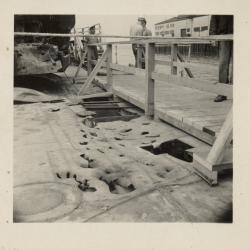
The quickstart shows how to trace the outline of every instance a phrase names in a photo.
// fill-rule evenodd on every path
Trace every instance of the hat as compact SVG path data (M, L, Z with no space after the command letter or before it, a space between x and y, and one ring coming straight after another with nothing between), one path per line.
M138 21L145 21L146 23L146 21L145 17L141 16L139 16L138 19Z

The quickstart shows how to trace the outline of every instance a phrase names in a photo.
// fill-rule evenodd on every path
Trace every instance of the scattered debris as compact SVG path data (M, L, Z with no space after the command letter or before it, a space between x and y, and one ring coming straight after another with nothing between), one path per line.
M56 112L60 110L60 108L58 107L53 107L49 109L49 111L54 112Z
M126 128L119 131L122 133L126 133L132 131L132 129L130 128Z

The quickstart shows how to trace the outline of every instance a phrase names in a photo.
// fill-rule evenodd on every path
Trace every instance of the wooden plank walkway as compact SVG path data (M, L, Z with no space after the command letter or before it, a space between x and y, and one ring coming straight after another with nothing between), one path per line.
M208 144L212 145L219 130L232 104L232 100L228 100L220 103L215 103L213 100L217 94L214 94L185 87L175 85L160 81L155 81L155 102L156 100L155 112L156 116L161 119L208 143ZM145 81L143 76L125 74L121 75L113 74L113 93L118 96L144 110L145 96Z

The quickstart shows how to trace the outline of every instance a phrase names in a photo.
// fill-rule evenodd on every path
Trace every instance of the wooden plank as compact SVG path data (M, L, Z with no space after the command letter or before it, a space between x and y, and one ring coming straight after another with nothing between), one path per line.
M202 63L188 62L181 61L179 62L175 62L174 65L181 68L188 68L200 70L205 71L209 68L209 69L213 69L217 67L217 65L212 65L207 63L206 65L206 63Z
M154 81L152 78L152 73L154 70L155 66L154 62L155 56L155 45L156 44L150 43L146 45L146 76L145 80L146 84L146 88L145 107L145 114L148 118L152 118L154 115L154 101L155 91Z
M156 66L157 65L162 65L171 66L172 65L171 61L156 59L155 61Z
M106 64L107 74L107 88L110 90L112 90L112 82L113 84L112 79L113 81L112 74L112 67L111 69L110 65L112 62L112 45L107 45L107 60Z
M215 136L217 135L215 134L218 134L222 126L222 123L221 125L207 126L207 125L203 127L203 131L210 134L210 135Z
M212 171L210 170L206 167L204 167L204 163L205 165L206 163L203 158L201 158L196 154L194 154L193 157L193 166L196 173L211 185L216 185L218 182L218 172L216 171Z
M233 122L232 117L233 116L232 111L232 107L231 110L229 112L217 138L206 159L206 161L213 165L220 163L222 161L225 147L232 139Z
M188 124L184 123L181 121L170 115L166 114L167 113L163 110L157 109L157 107L155 112L157 117L158 117L162 120L182 130L187 133L192 135L209 144L210 145L212 145L215 139L214 137Z
M188 67L184 67L184 69L189 77L192 78L194 77L191 71ZM180 61L181 62L182 62L183 64L184 60L180 53L177 52L177 57Z
M81 68L82 68L82 66L84 63L85 58L87 54L87 49L85 49L85 51L81 58L80 64L78 65L77 70L73 79L74 83L75 81L75 80L77 77Z
M171 47L171 74L173 75L177 75L177 66L174 65L174 62L177 62L177 54L178 48L177 44L172 44Z
M99 59L97 64L96 64L94 69L91 72L88 78L85 83L81 88L78 93L79 96L80 94L80 93L85 91L90 85L94 79L97 73L100 69L104 60L107 56L108 52L106 49L103 54L100 59Z
M153 80L166 81L170 84L173 84L191 88L199 90L227 96L228 98L232 98L233 94L232 93L233 89L232 85L220 83L215 83L208 81L197 79L192 78L192 79L184 77L179 77L172 75L168 75L161 73L153 72L152 75Z
M128 102L129 102L138 107L144 111L145 105L145 101L142 97L136 96L132 94L128 93L125 93L122 89L115 86L114 86L113 90L113 94L116 95L125 100Z
M207 147L203 147L190 149L187 151L192 152L193 152L194 158L197 159L198 157L200 163L210 171L218 171L232 168L233 164L233 153L232 146L225 148L225 152L222 159L220 163L216 164L213 165L206 161L206 158L209 153L211 150L211 148Z
M122 116L114 116L100 117L96 117L94 118L95 122L109 122L119 120L124 121L128 121L132 119L137 118L140 116L138 115L126 115Z
M49 33L29 32L14 32L14 36L35 36L44 37L48 36L61 37L91 37L110 38L140 38L145 39L145 36L136 36L108 35L105 34L97 35L78 33L71 34L67 33L64 34L60 33ZM189 38L185 38L185 40L215 40L220 41L229 40L233 40L233 35L229 34L227 35L214 35L207 37L200 37L196 38L196 37ZM162 40L171 41L181 40L184 38L171 38L165 37L149 36L151 39L154 38Z
M129 67L124 65L115 64L111 63L110 66L113 70L116 70L132 74L140 75L145 76L145 71L146 70L137 68L133 67Z

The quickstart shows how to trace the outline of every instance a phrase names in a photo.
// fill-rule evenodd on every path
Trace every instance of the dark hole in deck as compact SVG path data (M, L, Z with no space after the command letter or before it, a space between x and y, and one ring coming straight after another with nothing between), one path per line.
M111 98L107 98L105 97L101 98L97 98L85 99L83 105L85 109L90 111L94 111L96 114L93 116L96 123L101 122L108 122L120 120L126 121L130 121L132 119L140 117L138 116L140 115L134 113L127 110L128 107L134 107L130 104L126 105L126 107L121 107L117 104L122 103L118 101L115 101Z
M185 150L189 149L193 148L193 147L177 139L175 139L163 143L159 146L154 148L153 145L142 146L141 148L148 151L153 154L155 155L164 154L166 153L174 157L187 162L192 162L193 159L192 156Z
M107 184L109 188L109 191L114 194L123 194L132 192L136 190L135 186L131 183L127 185L122 184L119 180L119 177L118 179L110 180L107 179L103 176L98 179L100 180Z

